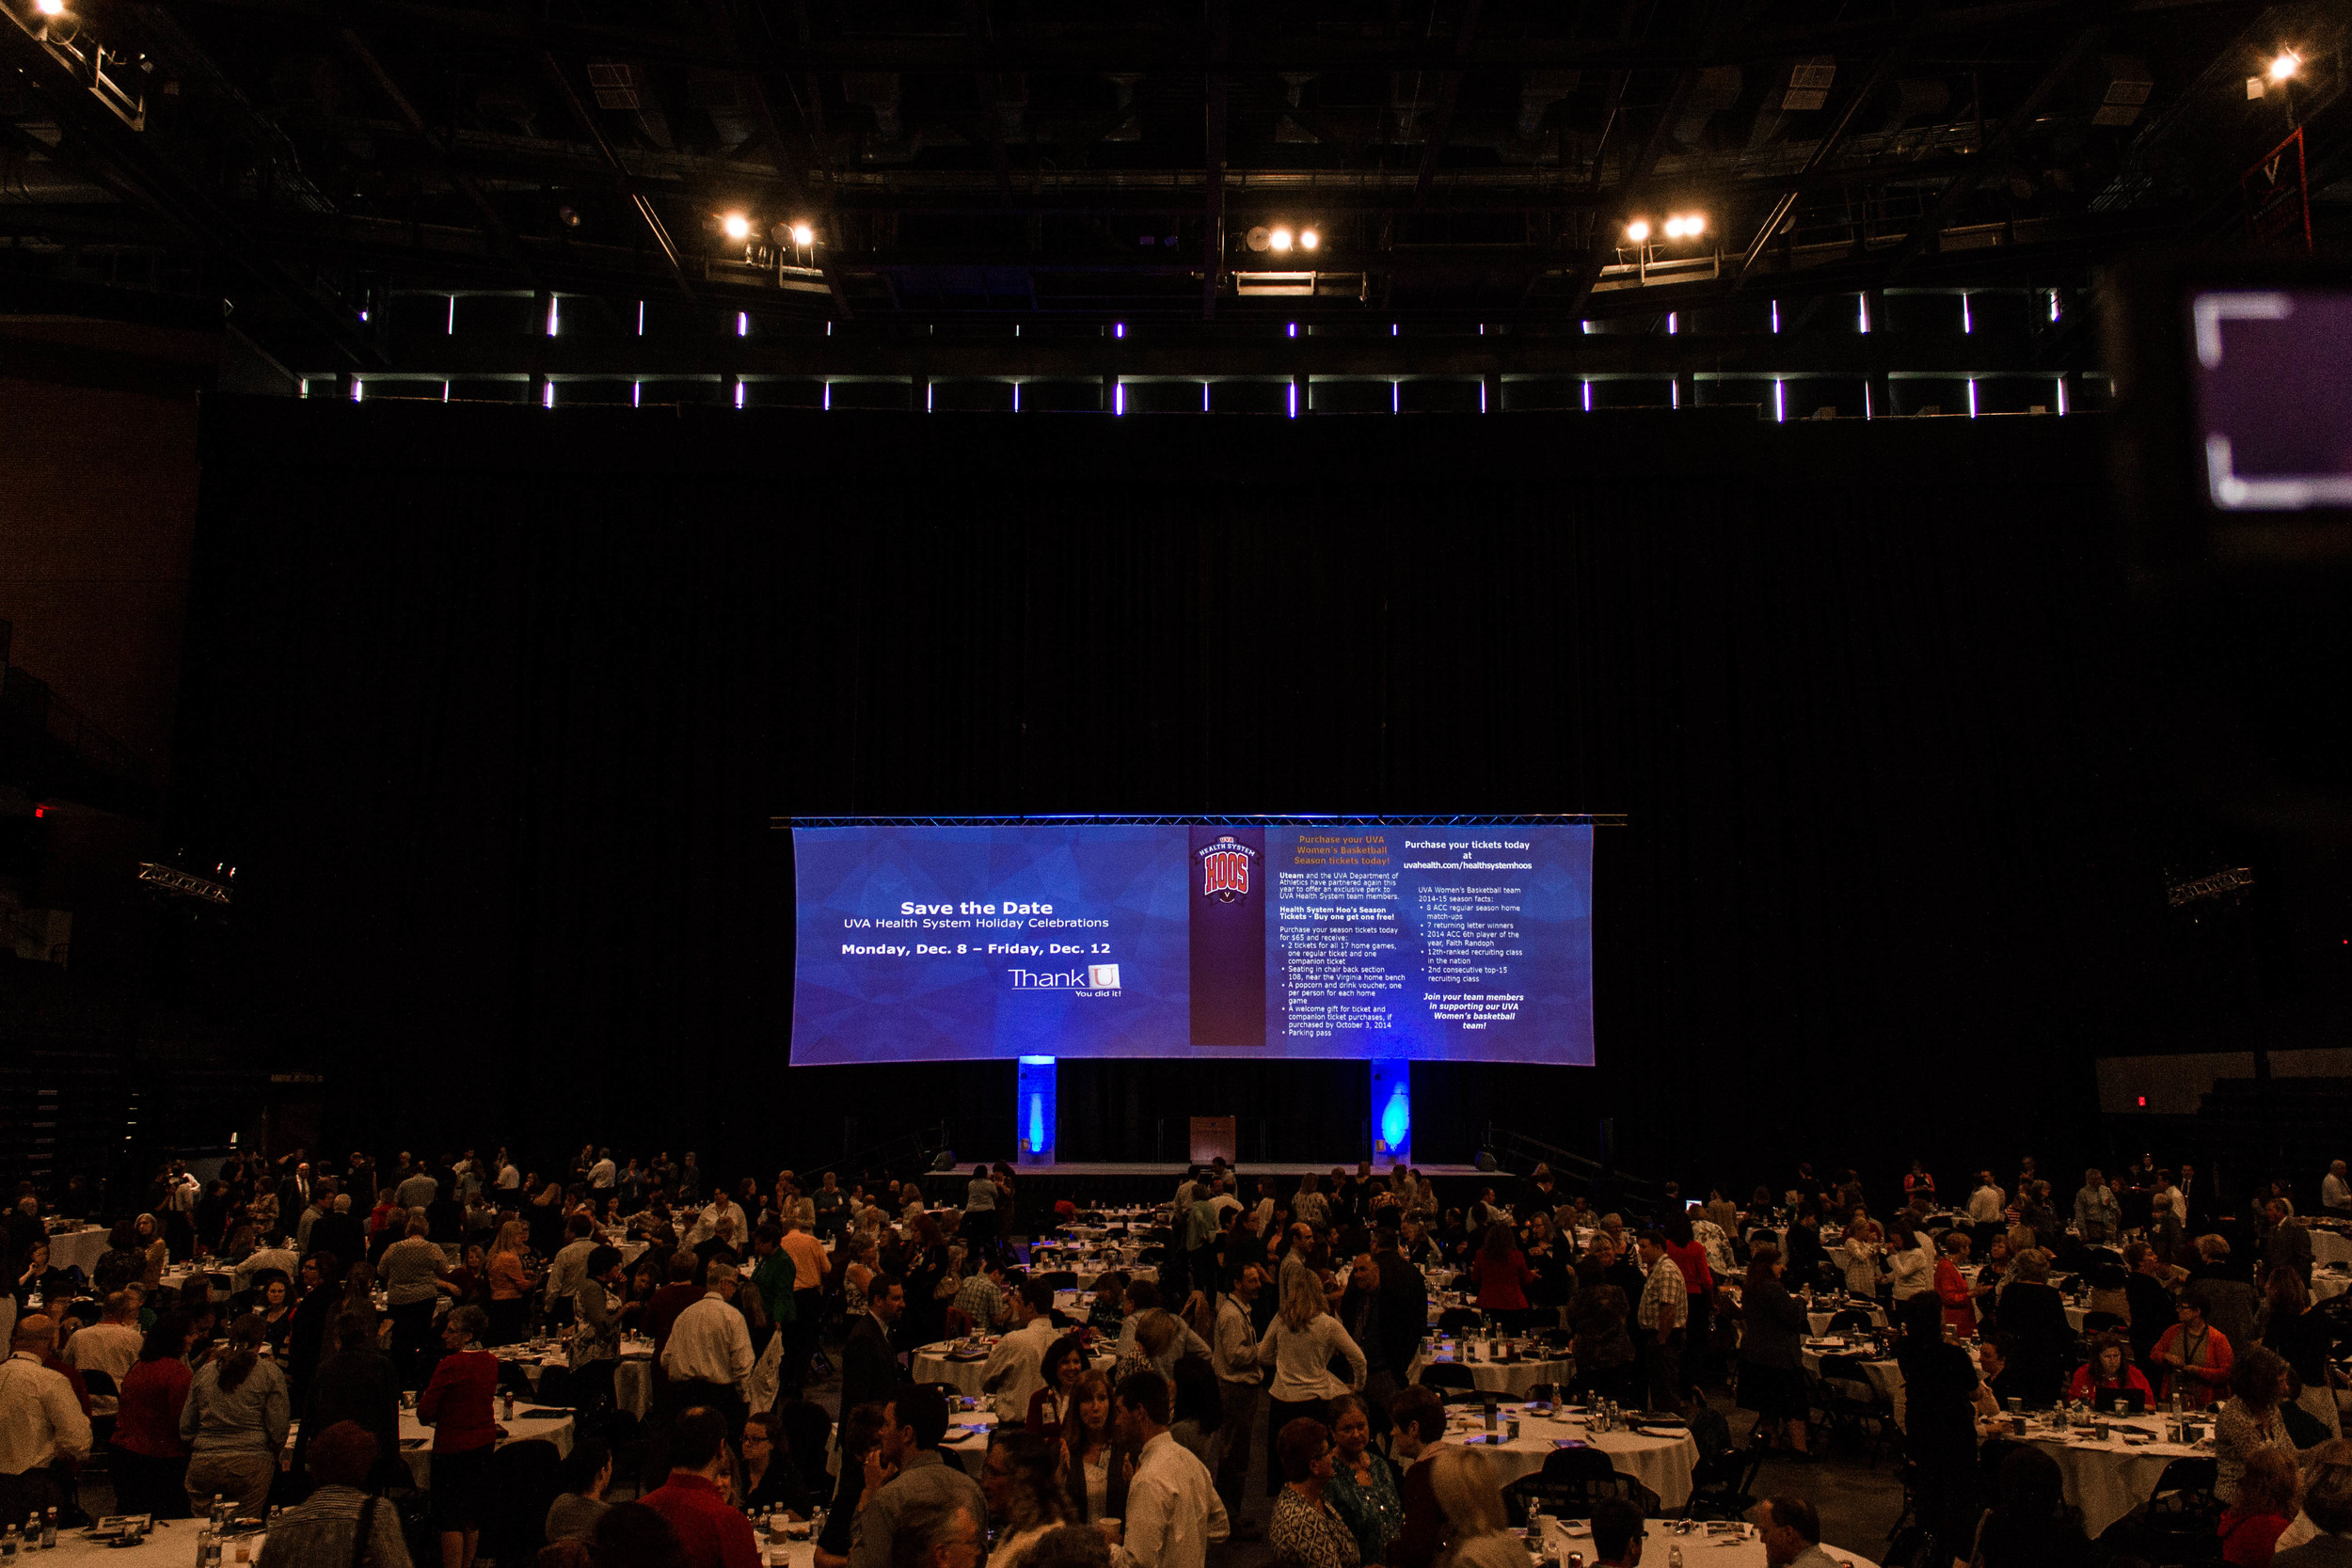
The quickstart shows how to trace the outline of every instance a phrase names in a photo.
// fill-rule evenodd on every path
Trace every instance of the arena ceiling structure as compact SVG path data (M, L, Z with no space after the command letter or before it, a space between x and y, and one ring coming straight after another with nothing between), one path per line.
M2343 6L2211 0L1377 0L1099 6L1047 0L0 0L0 279L23 300L112 288L227 309L234 331L296 375L722 377L760 371L912 375L1232 374L1576 372L1599 356L1676 376L1690 363L1765 363L1732 340L1904 331L1907 312L1977 332L1960 290L2009 296L1961 369L2088 364L2072 304L2104 261L2141 248L2242 245L2249 177L2283 146L2301 166L2322 241L2344 209ZM1858 344L1771 350L1875 374Z

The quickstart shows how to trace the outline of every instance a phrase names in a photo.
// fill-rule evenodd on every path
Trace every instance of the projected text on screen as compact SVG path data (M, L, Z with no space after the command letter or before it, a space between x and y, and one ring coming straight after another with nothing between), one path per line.
M1592 1063L1591 827L1136 825L1086 824L971 827L834 827L794 830L798 903L792 1061L809 1065L1023 1055L1381 1058Z

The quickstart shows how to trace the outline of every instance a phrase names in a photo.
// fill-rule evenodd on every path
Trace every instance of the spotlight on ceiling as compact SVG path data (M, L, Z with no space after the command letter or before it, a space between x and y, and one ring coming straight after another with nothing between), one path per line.
M1648 240L1651 233L1651 228L1647 220L1636 219L1627 225L1624 232L1627 241L1638 245Z
M1278 227L1269 231L1268 238L1269 248L1278 253L1286 252L1292 247L1293 236L1289 229Z
M732 212L722 215L721 226L725 237L732 241L742 241L748 238L751 232L750 219L741 212Z
M1264 226L1254 226L1247 231L1246 242L1248 248L1253 252L1263 252L1270 247L1270 232Z
M39 14L47 17L60 17L65 14L66 7L63 0L35 0L35 8Z
M1298 243L1302 248L1311 251L1319 247L1320 239L1318 231L1311 228L1306 228L1301 230L1297 237Z
M2299 55L2292 50L2284 50L2269 63L2268 73L2273 82L2285 82L2296 74L2302 62Z
M815 237L813 227L805 222L792 224L790 230L790 237L794 245L804 247L813 245Z

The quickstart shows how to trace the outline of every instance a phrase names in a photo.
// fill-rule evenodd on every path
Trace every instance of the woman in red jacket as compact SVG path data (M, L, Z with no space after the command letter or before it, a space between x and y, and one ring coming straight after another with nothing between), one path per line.
M183 1481L190 1451L179 1435L182 1415L194 1375L184 1358L198 1338L189 1316L178 1310L163 1313L142 1341L138 1359L119 1386L119 1415L112 1440L112 1463L118 1511L125 1513L151 1513L157 1518L186 1517L187 1500Z
M493 1402L498 1377L498 1361L478 1343L487 1325L487 1316L479 1307L464 1306L451 1311L442 1333L446 1353L418 1400L418 1419L436 1428L430 1477L431 1513L440 1535L442 1568L471 1568L478 1545L479 1525L490 1479L490 1460L500 1431L493 1418Z
M2154 1393L2139 1370L2129 1363L2127 1343L2117 1334L2104 1331L2091 1337L2090 1358L2074 1372L2066 1396L2070 1402L2095 1402L2100 1392L2138 1392L2144 1407L2154 1405Z
M1533 1284L1533 1274L1517 1243L1514 1227L1498 1217L1490 1219L1469 1272L1480 1311L1499 1314L1513 1328L1523 1323L1529 1311L1529 1291Z
M1945 1323L1963 1340L1977 1334L1976 1292L1959 1273L1959 1266L1966 1261L1970 1249L1969 1236L1955 1228L1945 1235L1942 1255L1937 1260L1934 1276L1936 1291L1943 1304Z

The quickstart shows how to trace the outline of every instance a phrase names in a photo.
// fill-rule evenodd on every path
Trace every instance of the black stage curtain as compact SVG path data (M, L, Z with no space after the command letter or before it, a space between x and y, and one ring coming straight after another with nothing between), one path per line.
M946 1118L964 1156L1011 1152L1011 1064L793 1071L787 1066L792 923L789 848L771 814L1626 811L1597 849L1597 1068L1422 1067L1416 1075L1420 1157L1467 1160L1489 1120L1590 1151L1607 1117L1629 1165L1692 1181L1784 1177L1798 1157L1886 1163L2064 1148L2091 1118L2091 1055L2163 1035L2173 1002L2140 954L2160 905L2130 789L2098 433L2088 419L1759 424L1743 415L1152 420L351 404L223 400L210 405L183 724L183 831L237 864L240 973L259 1053L330 1072L337 1139L691 1148L765 1173ZM1223 1113L1276 1118L1279 1159L1353 1159L1367 1114L1359 1064L1074 1064L1063 1074L1065 1158L1150 1159L1158 1117Z

